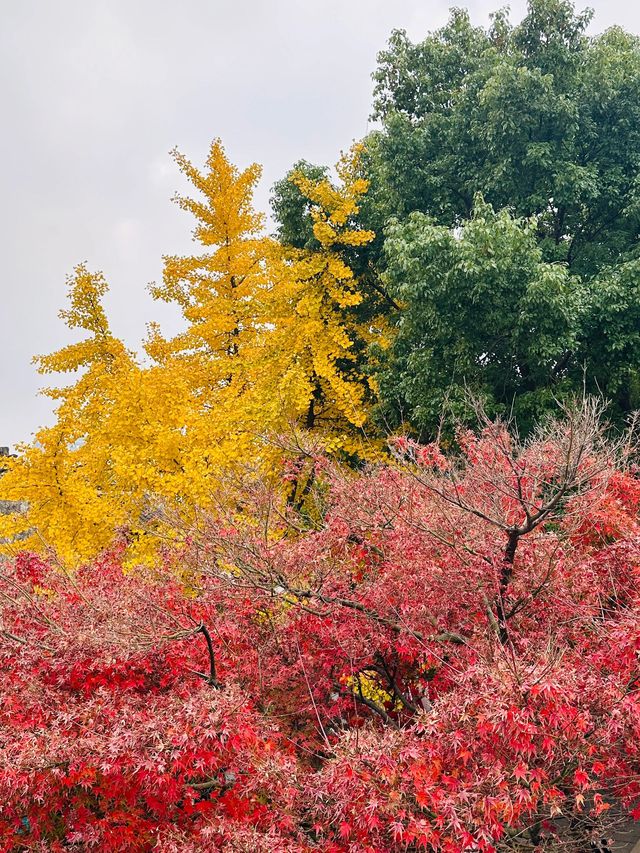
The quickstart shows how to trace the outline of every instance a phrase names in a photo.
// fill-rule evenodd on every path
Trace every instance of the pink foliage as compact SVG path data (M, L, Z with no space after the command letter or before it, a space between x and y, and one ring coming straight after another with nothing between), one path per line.
M522 447L494 424L478 436L460 436L457 456L404 440L395 446L402 465L352 474L323 463L316 471L320 523L303 529L303 517L273 513L274 498L265 487L245 490L250 519L211 519L153 576L121 574L118 548L70 578L30 554L2 567L0 639L0 850L323 851L487 851L529 848L582 850L624 810L637 812L640 799L640 594L639 484L632 472L618 468L604 446L591 441L578 458L558 429ZM176 579L176 563L191 581L188 591Z

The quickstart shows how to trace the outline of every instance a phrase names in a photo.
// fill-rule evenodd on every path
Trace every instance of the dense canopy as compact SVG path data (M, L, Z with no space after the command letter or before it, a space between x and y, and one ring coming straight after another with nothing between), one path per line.
M195 223L193 255L167 257L152 296L175 307L183 328L170 338L152 321L140 354L130 351L113 333L103 305L108 286L103 275L80 263L68 279L68 303L59 314L78 340L35 361L42 375L64 377L45 392L57 402L55 421L1 462L0 493L0 853L83 851L326 853L486 853L609 850L607 837L640 811L640 490L636 410L640 398L640 39L617 28L589 37L590 13L577 13L569 0L530 0L526 17L515 27L498 11L488 29L473 26L466 11L453 10L448 25L416 44L395 31L374 75L373 131L343 154L334 170L302 160L273 188L274 234L252 202L261 167L237 168L216 139L202 167L173 152L193 194L175 199Z

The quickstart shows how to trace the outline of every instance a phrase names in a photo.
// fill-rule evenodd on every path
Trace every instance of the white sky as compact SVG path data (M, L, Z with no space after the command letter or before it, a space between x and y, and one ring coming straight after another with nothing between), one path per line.
M220 135L232 160L242 167L256 160L265 166L256 206L267 210L270 186L299 158L331 165L348 145L366 132L372 92L371 72L392 28L405 28L415 41L446 22L449 3L444 0L101 0L0 0L0 87L3 119L0 140L0 224L3 253L0 284L0 446L29 439L37 427L51 421L51 402L36 393L45 383L31 365L32 354L50 352L71 340L56 312L65 304L66 276L80 260L104 271L112 289L107 304L114 332L137 350L148 320L157 319L169 331L177 326L174 310L152 302L145 285L160 276L162 254L189 251L191 222L169 199L182 184L168 152L176 144L195 164L201 164L212 138ZM591 29L596 33L615 23L640 32L640 6L633 0L591 0L597 14ZM500 0L473 0L467 3L475 23L485 24ZM521 19L525 3L511 2L513 21Z

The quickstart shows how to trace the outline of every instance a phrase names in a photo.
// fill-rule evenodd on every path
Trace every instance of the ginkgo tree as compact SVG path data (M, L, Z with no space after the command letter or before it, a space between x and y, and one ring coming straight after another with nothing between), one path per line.
M241 172L230 163L219 140L212 143L203 172L177 151L176 163L197 192L197 198L177 197L180 206L195 217L194 239L203 248L197 255L165 257L162 282L150 287L154 298L177 305L183 315L184 330L168 340L153 323L144 347L151 363L140 364L111 333L101 301L107 288L103 275L79 266L70 284L70 307L60 313L71 329L86 330L88 338L38 360L41 372L83 372L75 384L48 393L61 401L54 426L39 432L33 445L23 447L0 486L4 497L29 501L27 517L5 521L5 539L29 529L31 545L51 546L65 564L96 555L125 527L128 531L132 562L153 560L158 542L172 535L160 522L164 510L179 511L185 523L196 513L219 503L222 485L247 468L265 475L278 475L283 449L272 439L298 426L316 432L327 451L371 456L381 452L368 442L368 417L375 390L366 376L362 357L371 338L384 341L384 326L379 317L362 322L353 310L363 299L355 275L337 249L365 244L374 237L353 222L368 184L358 176L356 148L338 165L338 185L324 179L314 182L297 173L293 179L312 205L318 247L292 250L264 233L264 216L254 211L252 196L261 171L255 164ZM139 522L153 516L156 541Z
M285 254L292 267L292 293L287 295L294 303L290 324L283 326L292 363L302 370L307 382L309 399L305 423L312 429L319 420L329 424L333 430L361 428L367 423L367 403L372 394L357 358L358 344L372 336L369 329L359 323L357 315L348 311L362 303L363 295L352 270L339 255L337 248L363 246L375 238L373 232L354 226L354 217L358 210L358 202L369 186L365 180L357 176L357 147L337 165L341 186L336 188L327 177L314 182L301 172L294 172L291 177L293 183L310 202L314 236L319 244L317 249L291 249Z
M337 247L366 245L375 235L353 225L359 198L367 191L367 183L356 174L357 150L344 157L338 167L339 187L327 180L311 181L298 171L291 179L312 205L317 249L289 250L262 233L263 217L252 210L250 198L261 171L255 165L240 174L227 160L220 142L213 142L205 174L201 174L182 155L175 155L184 173L205 199L205 203L179 197L179 204L197 218L194 237L206 251L193 257L166 257L163 284L151 288L154 297L178 304L187 323L186 331L171 341L164 341L155 328L146 350L165 364L174 355L203 395L212 394L220 406L219 392L223 388L233 400L237 418L239 400L267 405L272 401L291 418L302 415L306 428L359 429L367 422L367 403L370 392L355 354L358 343L379 331L361 325L349 310L363 301L354 273L336 251ZM260 413L261 425L270 425L275 415L267 410Z
M271 344L273 329L272 307L279 274L279 247L275 241L264 234L264 217L253 210L252 195L261 170L255 163L241 173L230 163L219 140L212 144L206 163L206 171L201 172L179 153L174 153L179 167L199 194L199 200L178 196L178 204L197 219L193 238L202 246L202 253L185 257L165 256L162 282L150 288L154 298L178 305L185 322L184 332L166 340L157 326L152 326L144 347L155 363L155 372L171 379L178 389L183 421L180 431L181 496L192 506L209 503L216 481L236 465L246 465L266 451L257 439L287 416L288 408L274 384L278 382L279 356Z
M41 374L83 372L75 383L44 392L58 402L55 425L40 430L33 445L21 447L1 480L3 495L29 502L28 517L6 515L2 520L4 535L10 538L20 533L29 537L20 540L21 547L33 547L40 543L53 544L62 559L66 560L77 554L94 553L107 545L129 513L124 491L114 500L112 489L117 473L117 437L111 435L107 425L112 423L116 400L132 374L138 370L133 356L111 332L101 301L108 288L103 275L91 273L81 264L69 279L69 307L59 313L70 328L88 333L84 339L66 346L52 354L34 359Z

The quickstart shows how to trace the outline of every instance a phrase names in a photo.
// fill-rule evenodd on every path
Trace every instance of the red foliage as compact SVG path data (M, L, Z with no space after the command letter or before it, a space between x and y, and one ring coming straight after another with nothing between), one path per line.
M405 440L398 448L404 467L383 467L354 476L319 463L315 474L321 524L302 530L302 518L274 514L272 494L247 487L248 522L221 518L190 532L184 551L166 557L190 577L189 593L171 576L122 575L117 549L70 578L28 554L3 567L0 639L0 850L199 851L484 851L518 849L522 837L538 849L583 848L623 808L637 813L640 796L640 550L637 478L616 468L611 454L591 436L577 458L570 455L581 434L553 431L523 448L492 424L480 437L460 436L461 456L446 459L436 447L421 448Z

